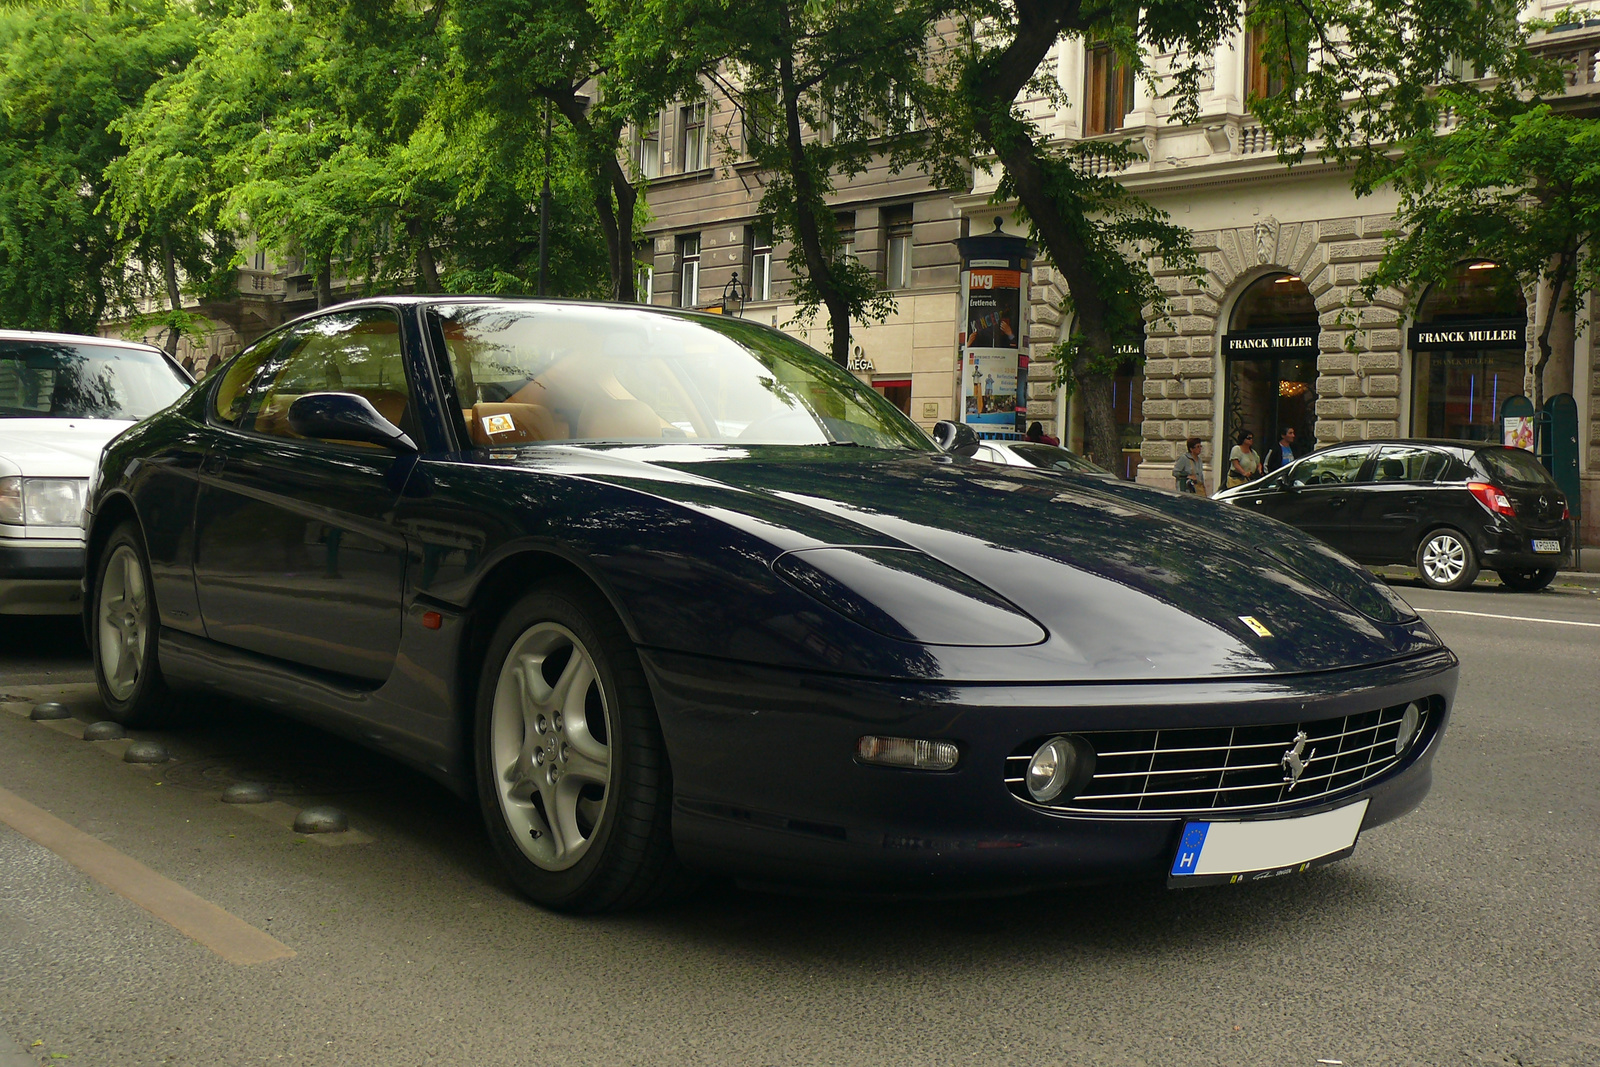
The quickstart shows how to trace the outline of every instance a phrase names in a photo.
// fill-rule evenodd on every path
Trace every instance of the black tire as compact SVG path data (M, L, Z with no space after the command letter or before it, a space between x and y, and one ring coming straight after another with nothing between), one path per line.
M1420 580L1429 587L1442 590L1459 590L1471 586L1479 573L1479 565L1470 538L1455 529L1446 527L1430 531L1418 546L1415 563Z
M1536 592L1548 586L1557 574L1557 568L1553 566L1512 570L1498 570L1497 573L1504 587L1514 592Z
M161 674L159 664L159 618L146 550L138 526L130 520L119 525L105 542L95 562L94 604L88 634L94 665L97 688L108 719L131 727L170 725L183 717ZM136 627L143 638L134 635L130 627Z
M636 652L620 622L589 586L563 581L533 591L506 610L489 643L478 685L474 729L475 766L480 804L493 845L516 887L536 903L556 910L590 913L637 907L655 900L681 878L670 836L671 774L654 704ZM604 749L605 779L597 785L600 750ZM542 684L523 681L535 670ZM562 686L575 662L573 681Z

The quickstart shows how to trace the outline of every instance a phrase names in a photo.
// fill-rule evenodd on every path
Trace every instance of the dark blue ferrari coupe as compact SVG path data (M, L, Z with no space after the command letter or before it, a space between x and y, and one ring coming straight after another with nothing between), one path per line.
M421 296L347 303L283 326L107 447L89 500L85 610L101 695L112 717L133 725L168 716L186 690L271 706L392 753L479 801L496 848L520 890L549 907L589 912L644 904L694 871L859 891L963 891L1155 876L1174 886L1246 881L1297 871L1351 854L1360 834L1421 802L1457 684L1457 660L1398 596L1343 557L1289 527L1204 500L1094 476L973 463L971 434L941 425L948 452L863 383L785 334L737 319L655 308Z

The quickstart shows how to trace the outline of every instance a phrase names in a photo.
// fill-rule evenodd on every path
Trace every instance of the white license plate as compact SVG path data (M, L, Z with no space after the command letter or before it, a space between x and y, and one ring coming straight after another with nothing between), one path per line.
M1536 539L1532 541L1532 548L1535 553L1559 553L1561 549L1559 540Z
M1251 881L1303 871L1321 863L1341 858L1353 850L1369 801L1364 801L1311 815L1279 819L1187 822L1169 876L1169 886Z

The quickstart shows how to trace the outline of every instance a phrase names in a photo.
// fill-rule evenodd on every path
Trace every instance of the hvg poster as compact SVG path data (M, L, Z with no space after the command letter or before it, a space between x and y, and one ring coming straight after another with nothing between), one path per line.
M1019 387L1019 353L1021 313L1021 271L975 267L968 272L963 368L964 421L970 424L1008 430L1015 429Z

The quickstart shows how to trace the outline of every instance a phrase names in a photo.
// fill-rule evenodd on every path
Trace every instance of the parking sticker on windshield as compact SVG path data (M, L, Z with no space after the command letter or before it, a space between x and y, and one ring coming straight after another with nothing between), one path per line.
M515 422L511 415L503 413L486 415L482 420L485 431L489 434L507 433L515 431Z

